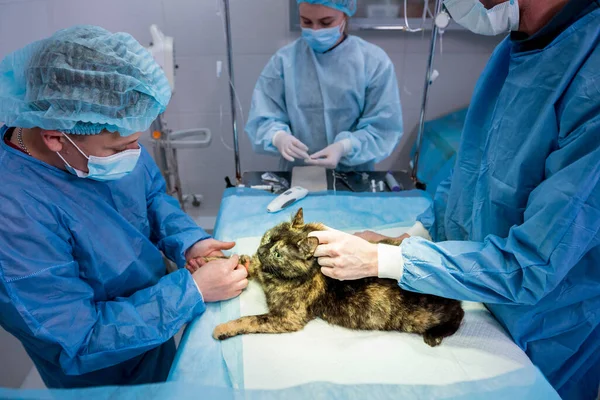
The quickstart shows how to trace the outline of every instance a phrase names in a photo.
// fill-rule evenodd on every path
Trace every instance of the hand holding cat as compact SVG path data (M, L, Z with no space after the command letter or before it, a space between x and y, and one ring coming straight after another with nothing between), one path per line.
M193 259L200 257L224 257L222 250L230 250L235 246L235 242L223 242L210 238L208 239L202 240L196 243L186 251L185 257L188 262Z
M248 283L247 277L248 275L246 268L239 264L239 257L235 255L228 259L223 259L213 260L204 264L192 275L205 302L213 302L230 299L238 296L247 287Z
M319 244L313 256L318 257L318 262L321 267L321 272L325 275L331 278L341 280L353 280L371 277L377 277L378 273L378 252L377 245L371 243L359 237L329 228L324 231L311 232L308 237L314 237L319 240Z

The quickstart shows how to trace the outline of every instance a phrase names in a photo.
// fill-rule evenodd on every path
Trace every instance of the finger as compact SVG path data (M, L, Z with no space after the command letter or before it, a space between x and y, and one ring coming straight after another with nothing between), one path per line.
M206 258L204 257L201 257L191 260L194 261L196 264L198 268L199 268L207 264L208 262Z
M324 166L324 167L329 165L328 161L324 159L317 160L310 158L305 160L305 163L310 165L319 166Z
M211 252L206 256L211 257L224 257L224 255L221 251L217 250Z
M243 265L238 265L234 271L232 273L232 278L236 281L240 281L248 277L248 273L246 269Z
M295 138L294 138L292 142L294 145L305 152L307 152L309 148L302 142L299 140Z
M227 266L231 268L232 270L236 269L239 264L239 256L234 254L234 255L230 257L227 261Z
M318 258L318 264L322 267L327 267L331 269L335 268L335 263L334 258L326 257L322 257Z
M325 244L323 245L319 245L316 249L314 255L314 257L334 257L339 256L339 253L334 249L333 245Z
M328 155L326 149L324 149L315 153L310 156L311 159L316 159L329 156Z
M337 279L335 275L337 274L333 268L326 267L322 267L321 269L321 273L326 276L335 279Z
M310 157L307 152L299 148L295 147L291 149L290 148L290 153L297 158L302 159L309 159Z
M195 268L189 264L187 264L185 265L185 269L187 269L192 275L196 270L196 268Z
M216 241L215 245L216 245L215 247L220 250L229 250L235 247L236 242L226 242Z
M244 279L239 282L238 283L235 287L238 290L242 290L246 289L249 283L250 282L246 279Z
M192 259L188 261L188 265L191 269L191 270L195 272L195 271L199 269L201 265L198 263L197 259Z
M292 148L291 150L290 148L290 154L294 157L299 159L304 160L308 159L310 157L307 152L301 150L296 148Z
M290 155L289 155L287 151L282 151L281 154L283 157L285 159L290 162L294 162L295 161L293 157Z
M338 233L330 228L326 229L328 230L320 231L316 231L309 233L308 237L316 237L319 241L319 245L328 244L334 240L335 240L335 237Z

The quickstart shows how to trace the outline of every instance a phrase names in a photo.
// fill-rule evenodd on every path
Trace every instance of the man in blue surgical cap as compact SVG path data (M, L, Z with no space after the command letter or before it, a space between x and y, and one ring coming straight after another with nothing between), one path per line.
M165 183L151 157L138 143L141 134L166 107L171 95L167 79L147 51L128 34L114 34L94 26L80 26L60 31L48 39L36 42L6 57L0 64L0 120L7 124L0 131L0 205L0 324L21 341L48 387L57 388L151 383L166 380L175 351L173 336L189 321L204 312L206 303L235 297L247 286L246 272L236 258L208 263L192 274L183 266L195 257L219 254L235 244L215 241L193 222L165 192ZM162 254L176 263L180 269L167 275Z
M388 157L397 145L402 135L402 115L398 85L393 64L382 49L357 37L347 34L349 20L356 11L356 0L298 0L302 37L279 50L271 59L256 82L246 131L256 152L280 156L280 170L290 170L295 166L308 164L345 171L354 170L372 170L375 164Z
M316 251L324 274L343 280L375 276L397 279L403 289L457 299L484 302L564 399L596 399L600 382L600 2L592 0L485 0L447 0L443 3L456 21L476 33L490 35L513 31L495 50L477 85L467 117L453 176L438 188L433 207L408 234L412 236L431 236L436 242L409 236L399 248L371 245L363 239L334 231L315 234L322 244ZM362 234L370 239L378 239L372 234Z

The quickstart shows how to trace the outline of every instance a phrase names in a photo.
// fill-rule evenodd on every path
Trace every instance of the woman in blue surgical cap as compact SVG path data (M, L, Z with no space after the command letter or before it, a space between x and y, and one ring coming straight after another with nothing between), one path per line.
M259 77L254 93L246 131L255 150L260 153L281 155L280 169L288 170L297 165L316 165L338 170L373 170L374 164L388 157L397 145L403 132L401 108L397 81L393 64L382 49L359 38L347 34L349 19L356 11L356 0L298 0L303 37L276 52Z
M236 297L247 284L245 270L236 260L210 262L191 274L194 257L214 255L235 245L216 241L193 222L165 192L165 183L155 163L138 143L141 134L166 107L171 95L166 76L148 53L130 34L113 34L99 27L80 26L60 31L49 38L30 45L6 57L0 64L0 120L7 124L0 129L0 205L0 325L21 340L47 387L58 388L110 385L142 384L166 380L175 351L173 337L183 325L204 312L206 303ZM181 268L166 276L163 253Z

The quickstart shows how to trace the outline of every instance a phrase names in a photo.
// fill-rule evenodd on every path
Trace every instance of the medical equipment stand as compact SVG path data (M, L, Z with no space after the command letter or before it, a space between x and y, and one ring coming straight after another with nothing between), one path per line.
M191 199L194 207L199 207L203 196L199 194L183 195L178 165L177 149L191 149L209 147L212 137L211 132L207 129L193 129L174 132L168 128L165 116L161 113L151 126L151 139L153 147L154 158L166 182L166 189L168 194L176 197L183 210L187 200ZM175 70L179 67L175 64L174 47L174 41L172 37L165 36L156 25L152 25L150 29L153 40L148 49L156 61L164 71L173 93L175 89Z
M230 16L230 11L229 0L223 0L223 5L225 17L225 28L227 47L228 65L229 85L233 135L234 155L235 161L236 181L237 185L241 184L242 179L239 149L239 141L237 123L237 111L235 97L236 99L233 64Z
M187 149L204 148L210 145L212 138L210 130L206 129L192 129L172 132L167 126L164 115L160 115L153 123L151 127L154 158L166 182L167 193L177 198L182 209L185 209L185 205L187 201L191 200L194 207L199 207L203 197L201 194L183 194L178 165L177 149Z
M418 173L419 161L422 143L422 139L424 132L427 105L429 92L430 87L432 83L434 70L434 59L437 39L440 33L440 28L437 23L433 23L428 64L426 72L425 83L422 101L419 126L416 142L416 149L412 163L413 164L412 179L415 183L415 186L419 189L426 190L426 185L418 180L417 173ZM442 0L436 0L435 15L436 19L442 11Z

